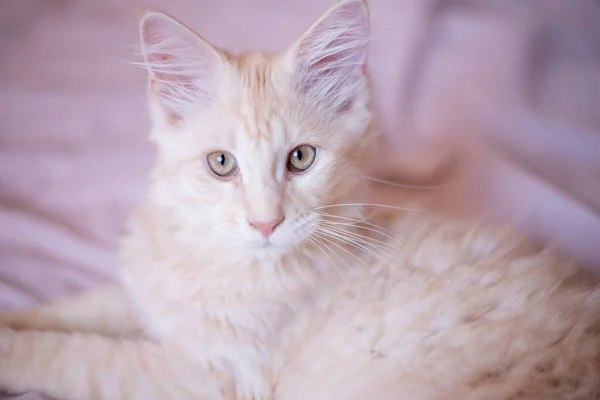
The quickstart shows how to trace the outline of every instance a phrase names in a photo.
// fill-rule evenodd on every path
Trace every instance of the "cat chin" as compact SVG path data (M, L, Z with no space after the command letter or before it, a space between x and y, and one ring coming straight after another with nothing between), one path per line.
M270 240L262 240L258 241L253 241L247 244L244 250L251 254L253 257L265 262L271 262L276 261L291 253L294 248L294 243L280 243Z

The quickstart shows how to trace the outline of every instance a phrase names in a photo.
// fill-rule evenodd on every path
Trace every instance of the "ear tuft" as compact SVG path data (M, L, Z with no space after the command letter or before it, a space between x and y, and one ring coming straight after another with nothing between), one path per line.
M222 68L222 59L216 49L180 22L160 12L150 11L143 15L140 21L140 37L145 64L149 72L151 98L161 107L169 121L181 119L195 108L206 104L215 98L219 74Z
M336 112L346 111L355 99L365 87L366 81L365 71L369 36L369 17L367 5L364 0L341 0L331 8L306 32L293 49L299 88L300 92L311 99Z

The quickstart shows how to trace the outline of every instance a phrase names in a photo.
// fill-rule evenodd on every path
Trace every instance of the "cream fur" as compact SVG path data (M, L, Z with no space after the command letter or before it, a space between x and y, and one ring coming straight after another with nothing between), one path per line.
M63 399L288 399L588 399L600 397L600 289L575 266L512 232L492 230L473 223L450 221L421 213L387 217L377 224L365 202L369 193L363 177L374 138L369 129L368 80L364 67L368 37L368 12L362 0L344 0L337 3L284 54L250 53L236 57L214 48L179 23L158 12L146 13L141 22L141 37L150 74L150 107L159 155L148 196L133 217L122 246L122 285L38 309L1 316L0 343L0 389L12 392L35 390ZM315 164L303 174L293 174L286 169L288 152L305 142L318 148ZM206 164L206 155L219 149L235 155L240 170L229 179L216 178ZM285 217L268 241L249 225L248 220L269 221ZM125 334L140 330L140 338Z

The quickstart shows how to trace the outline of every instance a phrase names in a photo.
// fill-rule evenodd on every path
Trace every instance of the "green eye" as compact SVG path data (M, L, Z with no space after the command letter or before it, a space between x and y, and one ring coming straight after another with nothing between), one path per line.
M314 162L316 155L316 149L309 145L301 145L292 150L289 155L288 160L288 168L291 172L295 172L297 173L306 171Z
M227 152L222 151L218 151L212 153L207 156L208 165L215 174L221 177L228 177L232 175L237 169L237 164L236 160L234 156Z

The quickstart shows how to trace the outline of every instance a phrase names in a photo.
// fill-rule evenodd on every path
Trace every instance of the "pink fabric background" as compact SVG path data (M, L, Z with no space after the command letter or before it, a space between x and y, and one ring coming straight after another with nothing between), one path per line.
M4 0L0 5L0 183L0 309L25 306L84 289L112 278L117 267L116 250L123 224L144 191L154 151L146 141L148 124L145 106L145 72L126 63L135 58L129 45L137 44L136 9L126 0ZM395 145L393 163L417 169L431 166L436 155L405 124L403 109L411 103L410 86L431 64L445 73L453 67L443 63L444 58L421 58L419 64L409 62L428 52L412 53L424 33L436 28L423 23L434 2L422 0L371 0L373 33L371 56L376 103L382 115L382 128ZM153 3L184 21L212 42L236 51L253 49L280 50L292 42L332 2L328 0L178 0ZM513 214L538 234L553 231L561 233L567 248L600 260L599 248L583 247L582 234L590 241L600 238L600 218L558 195L550 187L525 175L516 167L478 153L487 168L474 168L473 183L464 187L473 203L482 202L501 215ZM597 64L565 64L562 58L538 84L536 107L544 113L600 131L600 81ZM470 21L489 23L504 21L503 32L516 32L510 24L524 13L517 3L563 29L576 54L592 54L596 63L599 51L578 50L577 36L599 38L593 26L600 26L598 15L584 10L575 17L564 16L565 1L477 2L440 1L453 5L457 18L449 28L460 29ZM446 111L456 111L473 88L489 90L480 99L491 98L497 89L489 85L501 81L502 70L485 69L489 76L463 75L463 82L448 77L445 93L433 85L433 99L443 99L443 104L421 106L425 122L440 134L450 136L465 125L454 125ZM440 41L437 51L450 50L459 43L471 43L477 35L463 35L461 41ZM502 50L492 38L481 47L496 54ZM474 65L485 64L486 55L475 52ZM478 12L483 12L488 19L479 20ZM559 215L551 220L541 215ZM539 197L552 198L543 204Z

